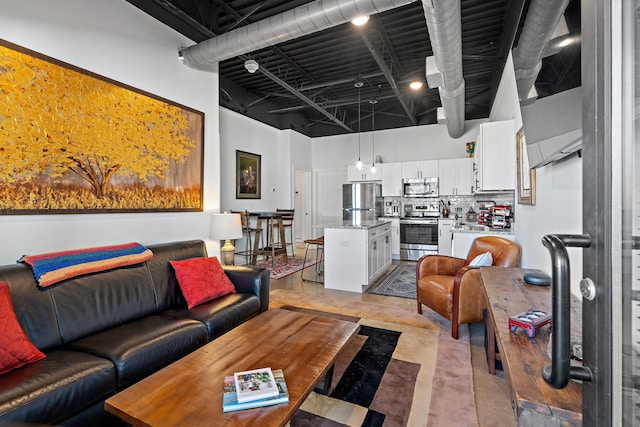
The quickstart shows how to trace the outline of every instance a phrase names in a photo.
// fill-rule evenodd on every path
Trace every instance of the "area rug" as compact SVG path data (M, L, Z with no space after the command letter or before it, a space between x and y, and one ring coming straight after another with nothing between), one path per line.
M383 304L349 301L345 299L310 295L279 289L271 292L270 306L334 316L359 323L361 327L360 333L350 341L336 361L331 388L327 396L313 391L291 420L290 427L385 426L478 426L468 330L461 327L461 337L458 341L451 339L449 327L434 316L422 316L401 307L390 307Z
M258 261L256 265L260 267L264 267L269 269L271 273L271 279L280 279L317 264L316 258L307 258L306 262L303 264L304 259L300 258L288 257L288 261L285 262L284 257L278 256L273 264L270 259L267 261Z
M416 276L415 272L416 266L415 264L400 264L378 284L368 291L368 293L380 295L399 297L411 299L416 299Z

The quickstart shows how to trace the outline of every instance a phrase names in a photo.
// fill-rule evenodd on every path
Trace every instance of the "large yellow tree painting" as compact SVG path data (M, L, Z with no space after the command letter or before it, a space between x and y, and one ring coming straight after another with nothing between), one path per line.
M190 171L180 171L189 158L201 163L201 148L193 137L202 133L201 116L186 109L104 80L5 46L0 43L0 209L7 211L37 209L61 210L110 209L120 210L161 209L201 209L200 163Z

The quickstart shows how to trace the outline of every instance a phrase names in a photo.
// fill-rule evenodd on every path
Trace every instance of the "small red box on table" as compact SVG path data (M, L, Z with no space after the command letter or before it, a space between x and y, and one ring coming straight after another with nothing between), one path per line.
M509 328L512 333L519 327L525 329L526 332L529 338L533 338L537 330L550 323L552 317L550 313L547 313L541 310L533 309L529 310L514 316L510 316L509 321Z

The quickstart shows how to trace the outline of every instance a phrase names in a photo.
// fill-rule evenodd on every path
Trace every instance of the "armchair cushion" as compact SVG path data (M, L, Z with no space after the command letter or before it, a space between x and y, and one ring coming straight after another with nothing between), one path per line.
M475 257L469 264L469 266L474 267L491 266L493 263L493 257L491 253L492 252L485 252Z

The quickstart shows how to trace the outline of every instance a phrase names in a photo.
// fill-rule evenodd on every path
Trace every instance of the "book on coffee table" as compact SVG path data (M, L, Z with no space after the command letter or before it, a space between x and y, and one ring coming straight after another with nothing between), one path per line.
M273 396L249 401L242 403L238 402L236 390L235 376L231 375L225 376L224 382L223 405L223 412L229 412L247 409L267 406L289 402L289 397L287 388L284 377L283 370L279 369L271 372L275 381L278 394Z

